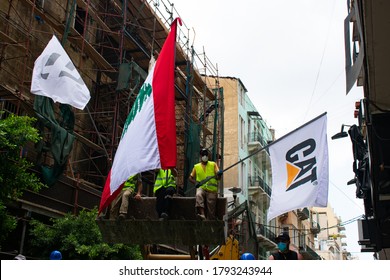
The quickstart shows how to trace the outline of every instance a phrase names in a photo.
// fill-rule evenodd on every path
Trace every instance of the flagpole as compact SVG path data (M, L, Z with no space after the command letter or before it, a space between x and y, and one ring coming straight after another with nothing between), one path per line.
M251 157L275 144L294 133L304 127L317 120L327 114L327 112L325 112L320 115L297 128L272 142L259 149L235 163L224 169L219 171L223 173L237 165ZM201 185L207 182L212 179L217 177L217 174L213 176L207 177L207 178L198 183L198 185ZM189 189L186 193L191 190L193 189Z

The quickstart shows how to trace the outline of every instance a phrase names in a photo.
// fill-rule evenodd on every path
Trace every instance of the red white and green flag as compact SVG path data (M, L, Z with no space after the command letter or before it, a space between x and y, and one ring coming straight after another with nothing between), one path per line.
M176 18L171 25L171 30L164 44L157 60L153 67L150 71L142 87L126 120L121 138L110 173L108 175L102 195L99 209L99 213L108 206L121 190L125 181L131 176L141 172L161 168L166 169L176 167L177 154L176 149L175 93L174 80L176 40L177 22L181 25L181 18Z

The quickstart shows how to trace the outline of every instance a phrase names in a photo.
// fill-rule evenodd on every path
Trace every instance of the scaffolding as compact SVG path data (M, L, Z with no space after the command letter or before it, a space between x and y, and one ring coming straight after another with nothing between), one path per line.
M147 73L151 56L157 58L169 31L169 26L173 19L180 16L171 1L119 0L63 0L9 0L0 3L0 54L0 105L5 112L21 115L26 114L34 116L33 102L35 97L30 93L31 79L34 61L40 54L53 34L59 38L91 92L91 99L84 110L72 109L75 118L72 134L75 138L72 149L69 153L63 175L80 184L101 191L110 168L121 136L124 123ZM223 169L223 146L222 142L223 114L223 94L218 81L218 68L208 59L204 49L198 53L191 42L195 32L187 27L183 18L183 26L178 29L178 40L176 52L175 84L178 168L178 184L188 190L187 179L193 165L197 160L200 147L209 148L213 153L213 157ZM28 155L33 158L37 165L53 166L54 160L49 148L43 149L37 162L38 155L32 146ZM54 104L53 109L57 119L62 119L60 107ZM45 142L50 143L50 131L46 128L44 132ZM206 77L211 78L214 83L206 82Z
M83 209L91 209L99 205L102 190L120 140L124 124L147 74L151 58L157 58L168 34L171 22L180 15L172 2L165 0L50 0L11 0L0 2L0 101L1 119L11 114L36 116L43 104L50 109L43 120L38 117L37 127L41 130L43 139L40 145L23 147L23 152L35 165L34 171L51 185L37 193L27 191L18 201L18 216L28 216L43 215L49 217L60 217L69 212L76 214ZM208 59L204 47L200 53L195 49L194 42L195 32L186 25L186 19L181 17L183 24L177 31L175 75L175 106L176 118L178 169L177 183L189 198L195 194L195 189L186 183L193 166L199 159L200 148L209 148L213 158L223 170L223 90L219 87L218 68ZM57 37L73 62L91 93L91 98L85 109L81 110L53 103L50 99L43 99L30 93L31 79L35 60L41 53L53 35ZM65 139L75 139L68 143L71 148L61 150L61 162L59 163L54 151L53 123L62 125ZM220 231L218 244L224 236L224 221L220 220L213 223ZM152 196L153 179L144 188L146 196ZM45 168L55 174L55 180L49 182L45 176ZM20 234L20 243L24 245L24 235ZM191 238L182 243L192 243ZM197 225L202 226L196 221L191 221Z

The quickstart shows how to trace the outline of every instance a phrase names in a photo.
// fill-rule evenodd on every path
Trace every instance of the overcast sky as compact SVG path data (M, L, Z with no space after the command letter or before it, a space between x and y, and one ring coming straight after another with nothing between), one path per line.
M344 19L347 15L347 0L244 0L240 1L226 0L222 1L212 0L171 0L186 26L196 32L194 43L195 50L200 54L204 50L207 56L214 65L218 65L219 76L229 76L239 78L247 88L249 97L269 126L276 130L276 136L280 137L291 131L324 112L328 114L328 137L330 168L329 203L344 222L364 214L362 200L355 198L356 185L345 185L353 177L352 166L352 147L349 138L330 140L331 136L340 131L342 124L357 124L357 120L353 116L355 102L363 97L362 89L355 86L347 96L345 89ZM372 259L372 253L359 253L357 221L346 226L346 241L348 251L362 259Z

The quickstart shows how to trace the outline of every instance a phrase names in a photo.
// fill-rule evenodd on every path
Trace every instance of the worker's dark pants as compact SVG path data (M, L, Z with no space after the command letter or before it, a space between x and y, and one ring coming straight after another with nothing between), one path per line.
M176 193L176 189L174 187L170 187L164 188L166 187L161 187L161 188L157 190L155 194L156 198L156 210L158 214L159 218L161 215L163 213L170 215L170 211L172 202L172 196Z

